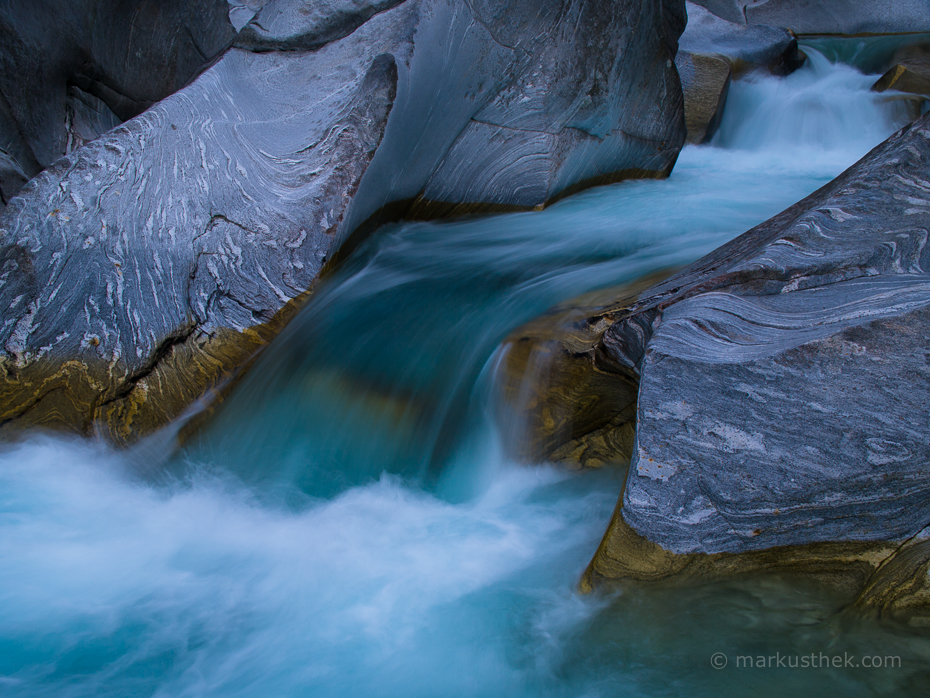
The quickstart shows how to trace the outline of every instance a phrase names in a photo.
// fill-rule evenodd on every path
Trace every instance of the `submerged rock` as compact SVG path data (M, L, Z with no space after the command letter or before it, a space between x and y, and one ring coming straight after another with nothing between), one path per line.
M279 0L266 4L240 34L236 46L187 87L59 161L30 182L0 217L0 304L4 309L0 338L0 418L9 432L34 424L101 432L116 440L129 440L170 420L212 388L222 384L282 327L333 255L352 234L388 216L413 211L419 214L479 208L541 206L582 186L636 176L667 176L684 139L680 84L671 59L685 18L680 0L465 2L461 0L368 1L327 3Z
M930 522L930 428L926 420L930 400L930 199L930 115L893 136L823 189L612 312L613 321L591 353L590 369L637 381L636 438L628 479L615 516L583 582L589 588L611 578L654 579L682 574L719 574L764 567L820 571L863 593L862 603L904 608L908 603L883 591L882 574L910 579L914 588L926 589L928 546L913 543Z

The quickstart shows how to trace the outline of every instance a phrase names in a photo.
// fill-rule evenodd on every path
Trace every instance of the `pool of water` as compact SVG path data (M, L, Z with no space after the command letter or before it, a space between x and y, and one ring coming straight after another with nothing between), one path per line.
M629 586L581 597L576 584L607 526L625 473L620 468L580 473L509 462L506 438L495 424L499 344L514 328L572 297L689 263L823 185L903 124L899 105L867 92L874 79L811 49L808 65L788 78L752 77L733 84L721 129L709 146L687 147L668 181L629 182L584 192L541 212L392 225L380 230L328 279L201 432L177 449L165 433L118 454L96 444L38 436L0 452L0 696L30 696L622 696L813 695L829 689L844 695L920 695L930 673L930 634L844 612L845 598L808 580L761 576L699 586ZM874 657L881 657L881 668L850 665Z

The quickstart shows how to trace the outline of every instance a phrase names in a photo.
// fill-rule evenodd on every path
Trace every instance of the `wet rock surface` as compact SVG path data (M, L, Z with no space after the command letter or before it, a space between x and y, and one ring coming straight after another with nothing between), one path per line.
M792 72L802 65L805 56L799 53L797 40L782 29L759 25L747 26L724 20L699 5L687 2L688 24L680 40L676 62L683 88L688 143L704 143L713 135L722 117L731 79L755 70L764 70L777 75L784 75Z
M628 463L633 452L635 414L638 384L635 376L598 369L595 363L595 350L607 330L639 295L670 274L658 272L618 288L606 289L574 300L517 329L503 344L505 359L502 364L502 391L506 407L499 416L504 428L514 436L506 441L517 447L512 456L526 462L554 462L571 469ZM596 307L596 315L589 311Z
M877 92L894 91L908 93L914 95L921 101L930 100L930 59L908 59L900 62L890 69L873 85L872 89Z
M930 117L924 117L885 142L826 187L641 295L606 331L594 351L596 369L638 379L636 439L629 475L615 518L586 576L586 586L617 577L649 579L688 573L703 574L847 557L866 567L856 572L856 583L874 590L861 598L865 605L903 609L909 602L884 592L883 574L909 579L914 589L926 587L926 546L914 542L930 521L930 450L926 417L930 402L930 251L930 184L925 177L930 156Z
M0 339L0 418L9 433L33 425L102 432L116 441L130 440L173 419L205 392L222 384L283 326L330 258L351 233L392 205L403 212L416 205L533 208L586 184L669 173L684 138L680 85L671 59L685 17L681 2L488 3L438 0L317 4L283 1L222 7L231 36L228 12L258 12L230 50L192 84L60 160L29 182L0 217L0 305L4 308ZM89 134L109 117L84 86L74 96L75 132Z

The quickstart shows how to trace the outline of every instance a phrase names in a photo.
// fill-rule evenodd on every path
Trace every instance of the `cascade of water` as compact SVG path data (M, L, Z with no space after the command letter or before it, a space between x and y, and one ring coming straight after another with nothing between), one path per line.
M669 181L624 183L587 192L540 212L436 223L401 223L380 232L323 285L302 314L261 359L207 429L175 458L171 478L139 478L127 464L130 455L69 441L38 439L0 453L0 693L6 696L425 696L654 695L666 690L670 676L687 676L692 695L718 695L728 689L723 675L708 667L709 647L725 652L755 643L761 653L859 650L870 643L884 654L914 655L913 638L871 625L842 631L828 621L839 601L819 588L752 580L692 590L640 590L622 597L579 598L573 588L609 519L623 473L610 470L576 476L547 467L522 468L504 462L488 411L494 395L495 348L514 327L574 296L689 262L802 197L838 173L896 128L896 107L865 91L867 78L813 54L808 66L784 80L768 77L736 82L720 133L710 146L687 148ZM873 673L860 684L836 672L771 676L772 695L844 685L846 695L888 691L888 675Z
M783 160L793 159L816 160L826 163L851 164L848 158L854 154L856 160L889 135L888 122L901 123L907 116L905 104L868 91L877 77L864 74L844 63L835 63L818 50L808 46L806 66L784 80L772 80L767 77L751 76L734 84L735 90L729 95L720 128L712 144L722 148L768 153L771 158L780 152Z
M890 134L902 120L901 105L867 92L872 79L843 64L835 65L812 50L807 66L787 78L755 77L733 84L723 124L711 147L686 148L670 180L631 182L586 192L543 211L430 223L402 223L385 228L319 289L311 303L263 357L211 427L186 449L185 459L222 464L249 482L326 497L389 471L431 486L463 442L490 437L486 428L468 417L474 385L485 363L508 332L557 303L601 287L622 284L658 270L686 264L818 188Z

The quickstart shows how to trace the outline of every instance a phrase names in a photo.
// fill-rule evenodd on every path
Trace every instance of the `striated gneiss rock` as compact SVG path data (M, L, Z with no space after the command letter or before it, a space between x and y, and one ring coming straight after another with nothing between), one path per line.
M169 421L241 366L282 327L331 257L354 232L398 213L432 214L463 207L531 207L543 205L582 185L634 176L661 176L669 173L684 138L680 84L672 60L685 15L681 0L607 0L487 3L476 0L365 0L325 3L279 0L267 3L232 2L232 14L259 12L226 54L187 87L59 161L28 183L0 218L0 401L4 428L14 431L33 424L101 431L116 440L127 440ZM100 113L95 102L82 99L84 124Z
M682 1L547 3L472 0L470 4L483 25L491 28L496 42L513 48L516 63L511 80L475 113L430 177L417 202L482 203L523 208L545 204L586 187L630 177L663 177L671 171L684 134L680 123L670 124L670 114L680 117L681 101L680 83L673 64L678 38L687 22Z
M930 424L930 180L930 115L888 139L829 185L643 294L623 311L612 310L613 320L590 355L590 369L638 381L636 437L628 479L612 523L584 579L586 588L610 578L653 579L679 574L710 574L762 567L813 570L843 578L864 604L901 609L927 594L897 599L882 579L887 573L925 590L928 546L915 542L930 522Z
M58 159L186 85L202 68L229 46L236 34L228 19L229 7L225 0L34 0L5 3L0 8L0 173L0 194L5 204L28 179ZM10 160L22 174L7 175L11 171Z
M899 33L930 31L930 5L923 0L885 0L881 2L864 2L860 0L693 0L727 21L783 27L790 29L794 34L841 34L845 35Z

